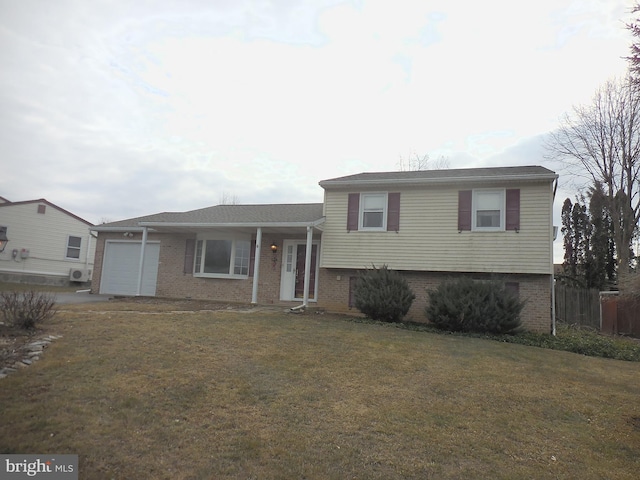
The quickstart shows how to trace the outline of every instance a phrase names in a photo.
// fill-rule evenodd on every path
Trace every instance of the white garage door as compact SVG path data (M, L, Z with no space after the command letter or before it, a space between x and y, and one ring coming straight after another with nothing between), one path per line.
M141 242L128 242L106 241L100 289L100 293L105 294L128 295L137 295L139 266L141 247ZM141 295L148 296L155 296L156 288L160 243L146 243Z

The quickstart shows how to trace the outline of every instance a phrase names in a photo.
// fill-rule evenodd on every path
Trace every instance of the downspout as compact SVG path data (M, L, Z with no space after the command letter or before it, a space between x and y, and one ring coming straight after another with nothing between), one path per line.
M254 263L254 269L253 276L252 293L251 304L257 304L258 292L259 276L260 256L261 246L262 232L261 227L257 227L256 240Z
M138 276L138 282L136 296L141 296L143 280L144 262L145 253L148 234L148 227L143 227L140 257Z
M88 237L86 250L85 255L85 269L88 270L89 268L89 255L91 248L91 239L92 237L90 229L88 232Z
M553 336L556 336L556 319L555 298L555 282L554 275L552 272L551 278L551 282L552 304L552 332L551 332Z
M553 206L558 186L558 180L556 177L553 188L552 204L551 227L551 233L552 237L551 246L552 269L551 274L551 297L552 303L551 307L552 325L552 336L556 336L556 317L555 294L555 273L553 259L553 243L555 240L553 221Z
M305 263L304 289L303 300L304 309L308 306L309 294L310 277L311 269L312 245L313 231L311 226L307 226L307 231Z

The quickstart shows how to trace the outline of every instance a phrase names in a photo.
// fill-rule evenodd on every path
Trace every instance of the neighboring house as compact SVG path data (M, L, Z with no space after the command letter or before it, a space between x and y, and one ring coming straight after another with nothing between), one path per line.
M90 280L95 254L95 238L90 234L91 223L44 199L15 202L11 202L0 196L0 227L6 228L6 236L9 241L0 256L0 280L12 282L39 284L67 284L71 281L76 282L86 282Z
M319 182L325 193L323 204L261 205L222 205L181 213L163 213L95 226L98 237L92 290L96 293L196 298L265 304L308 305L344 313L352 308L352 290L359 271L384 264L404 274L417 297L408 318L423 322L428 291L444 279L464 274L480 280L499 279L528 302L523 312L524 325L532 331L549 332L551 327L552 257L552 208L557 174L540 166L374 173L363 173Z

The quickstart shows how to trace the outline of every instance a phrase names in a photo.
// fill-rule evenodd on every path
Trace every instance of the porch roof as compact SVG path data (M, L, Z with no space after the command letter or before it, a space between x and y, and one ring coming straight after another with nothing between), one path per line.
M323 208L323 203L314 203L310 204L266 204L244 205L220 205L184 212L166 212L98 225L92 229L98 232L138 231L146 227L158 231L190 231L208 229L237 228L258 228L285 229L311 226L316 227L324 223Z

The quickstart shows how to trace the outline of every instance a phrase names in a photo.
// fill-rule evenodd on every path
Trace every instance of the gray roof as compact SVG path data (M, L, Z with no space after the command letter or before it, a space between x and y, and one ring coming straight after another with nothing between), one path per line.
M521 180L531 180L535 179L553 180L558 177L553 171L541 166L517 166L515 167L497 167L433 170L385 172L368 172L330 179L318 183L324 188L357 185L379 185L391 183L398 184L454 183L469 181L489 181L514 179Z
M323 203L313 203L311 204L268 204L246 205L220 205L184 212L166 212L108 223L97 226L96 230L106 230L119 228L168 225L203 226L279 226L313 224L320 222L323 218Z

